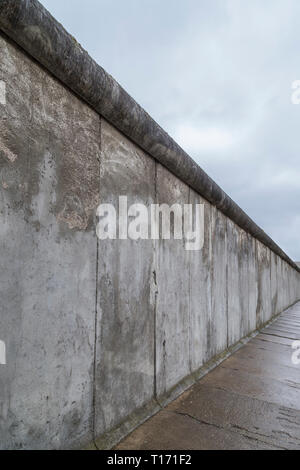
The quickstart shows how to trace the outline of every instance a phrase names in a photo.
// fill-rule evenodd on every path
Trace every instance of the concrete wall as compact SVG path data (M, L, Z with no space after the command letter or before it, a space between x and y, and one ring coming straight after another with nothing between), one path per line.
M99 446L106 447L156 410L161 403L180 392L200 374L203 366L224 353L233 345L299 299L300 274L294 267L227 217L218 209L126 137L5 37L0 35L0 80L6 85L6 99L0 105L0 243L1 251L0 292L0 338L7 346L7 366L0 365L0 449L57 449L83 446L96 439ZM98 241L95 231L97 205L101 202L117 204L119 195L127 195L130 203L201 203L205 205L204 248L196 252L185 251L185 240L130 241L124 240Z

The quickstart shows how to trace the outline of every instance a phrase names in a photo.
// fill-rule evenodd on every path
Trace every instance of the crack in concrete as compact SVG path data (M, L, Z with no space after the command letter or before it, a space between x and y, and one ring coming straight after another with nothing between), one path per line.
M277 402L264 400L257 397L254 398L253 396L243 393L242 393L218 386L213 386L205 384L201 384L201 387L204 387L208 389L214 389L242 397L250 398L261 403L274 405L274 406L278 407L280 406ZM290 408L286 406L280 408L280 410L285 409L283 410L289 411L293 413L300 413L300 410L299 410L295 408Z
M272 333L263 332L263 334L270 336L273 336L278 337L284 339L288 339L292 341L296 340L294 339L296 338L292 338L285 336L283 336Z
M268 441L253 437L244 433L251 433L255 435L269 438L264 434L256 433L236 425L231 426L227 428L219 425L202 420L190 414L177 411L173 411L165 410L171 413L186 417L195 421L199 424L210 426L216 429L223 431L229 431L242 436L245 438L258 443L263 443L267 445L273 445L278 448L282 450L287 450L289 449L280 445L269 442ZM245 432L237 432L234 428Z

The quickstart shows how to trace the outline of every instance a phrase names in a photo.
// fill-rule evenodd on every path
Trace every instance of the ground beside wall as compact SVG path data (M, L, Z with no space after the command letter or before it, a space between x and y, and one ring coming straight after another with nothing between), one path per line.
M300 338L300 303L297 303L278 317L278 319L231 356L158 414L139 427L116 447L116 450L171 450L175 449L194 450L300 450L300 441L299 364L293 363L293 355L298 357L297 352L292 348L295 338Z

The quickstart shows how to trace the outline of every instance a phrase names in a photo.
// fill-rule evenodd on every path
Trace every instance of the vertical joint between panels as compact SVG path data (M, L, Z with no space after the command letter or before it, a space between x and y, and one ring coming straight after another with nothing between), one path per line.
M189 366L190 374L192 371L192 351L193 347L192 332L192 322L191 324L192 319L191 306L192 305L191 300L192 292L191 281L192 283L191 276L191 271L192 255L192 251L189 251L189 257L188 261L189 269L189 289L188 310L188 338L189 350L188 348L189 354ZM191 204L191 189L189 186L188 203Z
M228 262L229 262L228 237L228 221L226 217L225 222L225 245L226 255L225 253L226 259L226 288L225 292L226 298L226 312L227 338L227 348L229 348L229 275L228 271L229 267Z
M93 389L92 412L92 432L94 444L97 449L96 438L96 405L97 383L96 385L97 377L97 350L98 328L98 300L99 294L98 290L99 270L99 240L96 234L96 262L95 285L95 308L94 313L95 317L94 330L94 353L93 376ZM97 156L98 163L99 193L99 203L100 201L101 177L101 166L102 144L102 119L99 115L99 153Z
M156 336L157 330L157 309L158 295L157 272L158 265L157 254L157 240L153 240L154 260L154 270L152 274L154 278L153 280L154 284L155 291L154 300L154 320L153 324L154 332L154 339L153 337L154 345L153 343L154 351L154 358L153 371L154 375L153 380L153 389L154 399L157 400L157 334ZM157 188L158 172L158 164L155 160L155 169L154 192L154 201L156 205L158 202Z

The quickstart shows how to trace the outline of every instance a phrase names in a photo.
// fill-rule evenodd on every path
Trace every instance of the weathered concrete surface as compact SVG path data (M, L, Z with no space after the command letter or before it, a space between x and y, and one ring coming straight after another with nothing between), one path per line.
M292 351L293 335L289 335L282 324L290 325L290 329L300 338L300 302L281 315L277 321L229 358L166 408L141 426L117 446L117 450L146 449L144 450L197 449L201 450L208 449L300 449L300 402L299 398L300 382L299 366L292 363ZM274 328L282 334L284 341L278 335L274 336L272 332Z
M94 440L100 448L108 448L169 400L185 390L206 370L228 355L237 342L299 299L300 274L293 264L207 176L137 105L130 107L133 102L108 75L94 64L78 73L89 58L58 25L53 38L54 21L36 1L0 1L0 24L15 25L14 35L26 42L30 36L37 58L42 49L50 71L54 60L70 74L68 79L95 98L94 107L106 110L117 127L106 121L4 36L0 36L0 79L1 89L0 112L0 243L2 264L0 274L0 340L7 344L7 366L0 366L0 448L61 448L78 446ZM159 204L201 203L205 205L204 244L200 251L186 251L186 240L96 240L96 209L99 202L118 204L118 197L128 196L128 203ZM65 57L61 58L63 37L70 46ZM297 333L282 325L285 333L297 338ZM125 128L133 131L131 140L124 135ZM32 23L27 25L28 11L33 12ZM124 125L123 134L115 123Z
M0 369L0 449L51 449L80 444L92 439L93 360L96 262L96 239L93 228L94 209L97 205L99 193L99 116L84 104L18 49L0 37L0 79L6 83L6 104L0 105L0 245L1 256L0 305L0 335L7 348L7 364Z

